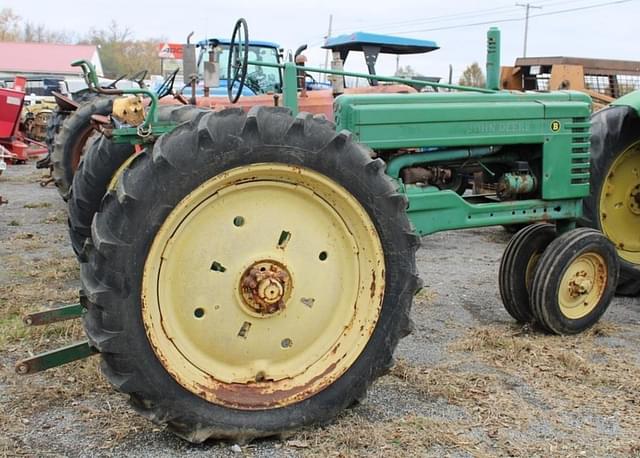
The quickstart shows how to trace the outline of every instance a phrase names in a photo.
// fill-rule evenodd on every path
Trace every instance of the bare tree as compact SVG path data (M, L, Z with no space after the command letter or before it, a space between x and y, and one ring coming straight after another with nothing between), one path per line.
M470 65L463 71L462 75L459 80L459 84L464 86L479 87L484 87L486 83L485 77L483 72L478 63L475 62Z
M160 39L134 40L132 36L132 30L126 26L122 27L112 20L107 29L92 29L82 42L97 45L99 48L105 76L114 77L124 74L130 74L145 69L153 73L160 73L160 61L157 55L157 45L164 40Z
M400 66L396 71L394 76L398 77L415 78L413 77L423 76L412 67L409 65L405 65L407 66Z
M160 73L160 61L157 55L157 45L165 40L161 38L156 39L134 40L132 31L129 27L121 26L113 19L106 29L91 29L86 36L78 40L74 34L48 29L45 25L24 21L9 8L2 8L0 12L0 41L18 41L31 42L92 44L98 47L105 75L109 77L114 77L124 74L131 74L144 69L156 74Z
M36 24L29 22L25 22L23 28L22 34L20 39L25 42L54 43L63 43L65 44L72 43L73 40L71 36L65 32L61 31L48 30L43 24Z
M15 41L19 39L20 32L19 31L20 17L14 13L12 9L8 8L3 8L0 12L0 41Z

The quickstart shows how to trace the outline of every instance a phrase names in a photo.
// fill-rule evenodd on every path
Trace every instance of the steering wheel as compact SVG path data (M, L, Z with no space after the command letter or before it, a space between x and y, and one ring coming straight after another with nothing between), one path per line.
M144 69L127 78L132 81L137 83L140 88L144 88L144 80L148 73L148 71Z
M235 24L229 46L229 53L227 69L227 89L228 97L231 103L236 103L240 97L247 77L248 57L249 42L247 21L241 17ZM238 85L234 93L234 87L237 83Z
M128 74L123 74L118 77L112 82L106 86L103 86L103 88L108 89L116 89L116 87L117 83L124 79L127 75Z
M162 98L170 94L172 91L176 76L179 71L179 68L176 68L163 82L160 86L156 91L158 99Z

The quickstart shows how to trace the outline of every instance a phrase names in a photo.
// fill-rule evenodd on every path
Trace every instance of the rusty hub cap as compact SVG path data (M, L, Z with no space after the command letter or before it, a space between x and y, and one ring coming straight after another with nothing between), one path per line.
M585 271L578 271L574 276L569 282L568 289L569 287L569 293L572 298L576 298L582 295L586 295L592 290L593 286L593 281L588 278L588 273Z
M245 305L249 307L252 312L256 312L263 316L274 314L284 309L286 301L290 294L291 288L291 276L283 265L274 261L260 261L249 267L242 276L240 283L240 292Z
M629 207L632 213L637 214L635 215L640 215L640 183L632 189L629 201Z

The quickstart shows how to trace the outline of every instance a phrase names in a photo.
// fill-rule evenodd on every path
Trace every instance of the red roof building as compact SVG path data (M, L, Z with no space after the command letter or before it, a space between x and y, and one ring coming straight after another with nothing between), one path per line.
M80 68L69 65L75 60L84 59L93 63L99 76L104 75L97 47L93 45L71 45L40 43L0 42L0 75L12 75L19 74L27 76L34 75L45 75L76 76L81 74Z

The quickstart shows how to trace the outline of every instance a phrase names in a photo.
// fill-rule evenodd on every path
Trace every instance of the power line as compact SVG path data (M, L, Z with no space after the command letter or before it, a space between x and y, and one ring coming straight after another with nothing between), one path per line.
M407 25L427 24L434 22L449 22L465 18L483 16L500 12L513 11L513 4L487 9L487 8L457 13L407 20L388 22L366 25L366 29L375 29L377 30L392 27ZM544 0L537 3L548 6L552 4L555 6L559 4L570 4L586 0ZM353 29L363 27L363 23L355 24L352 26L344 26L337 29L333 32L353 31Z
M522 21L524 19L520 17L516 18L507 18L485 21L447 26L432 28L406 31L388 32L389 35L399 35L415 33L436 31L463 28L475 26L501 23ZM554 15L602 7L617 4L627 3L631 1L637 1L635 0L618 0L585 6L553 11L531 15L530 18Z
M582 7L570 8L572 9L559 10L547 13L541 13L529 16L532 17L539 17L551 15L577 11L590 9L616 4L627 3L631 1L637 1L635 0L618 0L616 1L612 1L604 3L592 5Z
M521 17L514 17L512 18L506 18L480 21L476 22L451 25L423 29L405 30L400 31L384 32L388 35L402 35L427 32L457 29L485 25L493 25L502 23L517 22L525 20ZM530 15L529 18L541 17L597 8L617 4L627 3L635 0L616 0L597 4L581 6L565 9L552 11ZM566 4L576 3L585 0L573 0L561 1L547 0L538 2L539 5L552 6L558 6ZM312 47L320 45L324 42L324 37L321 38L316 36L315 40L308 46ZM435 17L424 21L428 23L438 18ZM338 32L351 29L338 29L333 32ZM476 14L476 16L482 16L486 14ZM373 26L367 26L367 28L376 28ZM471 14L473 12L468 12L463 15ZM454 14L449 16L453 17L458 15ZM446 17L447 15L439 17L441 18ZM475 10L478 12L484 10Z
M459 13L408 20L372 24L365 27L368 29L377 29L407 25L429 23L438 21L443 22L447 22L471 16L481 16L507 10L513 8L511 6L502 7L469 11L463 13ZM334 32L351 31L356 27L362 27L362 23L354 26L344 26L335 30Z

